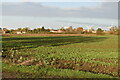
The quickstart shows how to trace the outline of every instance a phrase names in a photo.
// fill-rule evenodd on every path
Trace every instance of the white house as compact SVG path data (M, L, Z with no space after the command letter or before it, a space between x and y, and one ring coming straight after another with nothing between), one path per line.
M15 33L20 34L25 34L27 32L23 31L18 31Z
M24 34L27 32L22 32Z
M22 32L20 31L15 32L18 34L22 34Z
M92 31L92 33L96 33L98 31Z
M51 29L50 32L55 33L61 33L65 31L59 30L55 30Z

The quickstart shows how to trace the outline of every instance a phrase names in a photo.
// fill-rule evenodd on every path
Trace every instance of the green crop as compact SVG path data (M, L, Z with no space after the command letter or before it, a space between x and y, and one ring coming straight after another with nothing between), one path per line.
M107 78L112 76L110 76L101 72L101 74L94 74L89 72L89 70L86 72L77 71L73 70L75 66L79 67L86 65L87 65L88 68L89 66L94 69L93 70L93 72L101 71L103 71L98 69L100 68L93 68L96 67L99 65L105 67L105 68L118 66L118 37L116 36L93 36L89 37L81 36L72 36L52 37L31 37L33 36L27 37L22 36L24 37L12 36L13 37L6 36L8 37L3 36L3 42L2 40L3 48L3 54L1 54L5 57L3 61L3 70L6 71L6 70L15 72L14 71L14 68L16 68L16 70L22 73L26 73L35 74L35 76L30 76L33 77L38 77L38 74L41 74L41 76L49 76L47 75L54 76L67 77L72 78L70 77L77 78L83 78L87 77L92 78L106 77ZM28 59L33 59L37 62L34 64L38 65L37 61L41 61L42 67L41 66L30 65L32 66L26 66L20 65L22 66L17 65L17 61L21 58L23 63L25 61ZM111 74L116 76L117 74L117 72L110 72L106 69L105 70L105 72L111 75ZM13 64L13 63L16 65L8 69L9 65ZM68 66L68 69L61 69L66 66ZM8 59L9 64L5 63L7 62ZM74 72L75 74L75 75L73 74Z

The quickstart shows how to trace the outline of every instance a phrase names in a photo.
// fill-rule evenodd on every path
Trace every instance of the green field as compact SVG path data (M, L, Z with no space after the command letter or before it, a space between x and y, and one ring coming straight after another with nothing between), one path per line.
M3 73L3 77L8 77L27 78L117 78L119 77L118 70L118 36L112 35L109 35L105 36L75 36L47 37L38 36L40 37L25 36L3 36L2 41L3 55L2 53L3 58L2 65Z

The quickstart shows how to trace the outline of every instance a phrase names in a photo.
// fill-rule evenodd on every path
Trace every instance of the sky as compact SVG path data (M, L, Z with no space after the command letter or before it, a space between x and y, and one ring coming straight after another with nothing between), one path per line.
M43 0L45 1L41 0L0 0L3 2L118 2L120 0Z
M105 29L110 26L115 25L117 26L118 22L117 23L118 13L118 3L116 2L34 2L31 0L31 2L28 0L14 0L15 1L13 2L9 2L13 0L5 0L2 3L2 14L0 14L1 17L2 15L2 27L11 28L25 27L27 26L31 28L35 28L39 27L44 26L47 28L52 28L56 29L62 27L66 27L70 26L77 27L83 26L81 27L88 28L85 26L91 26L95 28L101 27Z

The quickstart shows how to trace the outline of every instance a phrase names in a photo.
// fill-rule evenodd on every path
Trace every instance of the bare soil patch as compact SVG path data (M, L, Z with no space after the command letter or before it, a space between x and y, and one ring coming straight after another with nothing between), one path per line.
M58 60L57 63L58 64L50 65L56 67L56 68L69 69L78 70L82 71L86 71L96 73L101 73L110 75L115 76L120 76L118 73L118 66L110 66L99 64L94 63L82 62L66 61L67 60L65 60Z
M56 60L52 61L54 60L49 60L49 64L47 64L49 66L58 68L63 69L68 69L77 70L90 72L95 73L101 73L110 75L115 76L120 76L120 74L118 74L118 66L111 66L99 64L86 62L81 62L83 61L79 62L78 62L70 60L69 61L67 60ZM45 62L44 64L44 60L37 61L32 58L28 58L27 60L19 63L16 61L15 60L15 64L26 66L36 65L37 66L45 66L46 64ZM93 60L100 61L98 60L105 62L103 61L110 63L111 63L111 61L104 59L106 60L102 59L95 59ZM6 62L5 60L7 59L3 59L4 62ZM10 61L6 61L8 62L10 62ZM7 60L9 60L8 58ZM52 62L54 63L51 63Z
M54 67L62 69L70 69L74 70L85 71L94 73L98 73L107 74L113 76L120 76L120 74L118 74L118 66L111 66L99 64L86 62L77 62L73 61L61 60L56 60L56 62L55 60L53 64L48 64L48 66ZM46 64L41 61L34 61L36 62L32 62L32 64L30 63L32 65L43 66ZM23 62L24 63L27 61ZM50 62L52 62L51 60ZM20 65L22 65L21 63Z
M2 72L2 78L17 78L16 74L15 73L7 72Z

